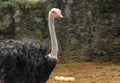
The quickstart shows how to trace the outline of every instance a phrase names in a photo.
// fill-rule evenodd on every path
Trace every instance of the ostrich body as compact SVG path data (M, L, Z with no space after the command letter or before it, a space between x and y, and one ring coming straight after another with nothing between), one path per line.
M54 24L54 19L58 17L63 17L60 10L56 8L52 8L49 13L48 18L48 22L50 34L51 40L51 52L48 47L43 45L27 44L23 42L21 42L17 40L0 40L0 80L4 80L5 83L45 83L49 77L49 76L53 70L55 66L57 61L57 57L58 47L57 41Z

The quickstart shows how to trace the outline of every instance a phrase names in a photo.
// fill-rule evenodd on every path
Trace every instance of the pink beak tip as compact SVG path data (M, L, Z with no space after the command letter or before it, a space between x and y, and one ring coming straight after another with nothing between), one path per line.
M64 16L60 15L61 18L64 18L62 17Z

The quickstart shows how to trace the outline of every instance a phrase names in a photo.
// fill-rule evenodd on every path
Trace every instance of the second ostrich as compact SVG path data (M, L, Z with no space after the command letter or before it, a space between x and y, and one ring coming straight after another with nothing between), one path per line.
M48 22L50 34L51 40L51 52L46 46L31 44L27 44L23 42L16 40L0 40L0 80L4 80L4 83L46 83L47 79L48 81L49 76L53 70L56 64L57 60L58 49L58 45L55 30L54 23L54 19L58 17L64 17L61 14L61 10L56 8L52 8L49 13L48 16Z

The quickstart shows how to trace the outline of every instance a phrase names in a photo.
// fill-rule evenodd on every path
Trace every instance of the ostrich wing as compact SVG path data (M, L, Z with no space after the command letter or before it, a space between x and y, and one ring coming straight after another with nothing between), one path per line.
M45 81L47 80L49 76L48 74L50 74L54 67L56 62L56 60L52 60L48 57L46 55L50 53L50 49L46 46L29 44L21 43L23 42L13 40L9 40L3 41L1 39L0 44L0 79L4 79L10 83L35 83L35 82L39 83L43 83L45 82L41 82L41 79ZM41 76L44 74L44 77ZM14 82L13 80L14 78ZM53 67L50 67L51 66Z

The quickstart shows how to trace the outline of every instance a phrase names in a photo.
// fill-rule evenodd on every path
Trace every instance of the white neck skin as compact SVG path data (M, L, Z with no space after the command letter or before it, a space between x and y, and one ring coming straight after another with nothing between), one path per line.
M51 52L48 56L53 59L57 59L58 49L58 44L56 36L54 22L55 18L50 14L52 12L50 12L48 18L48 23L50 35L51 41Z

